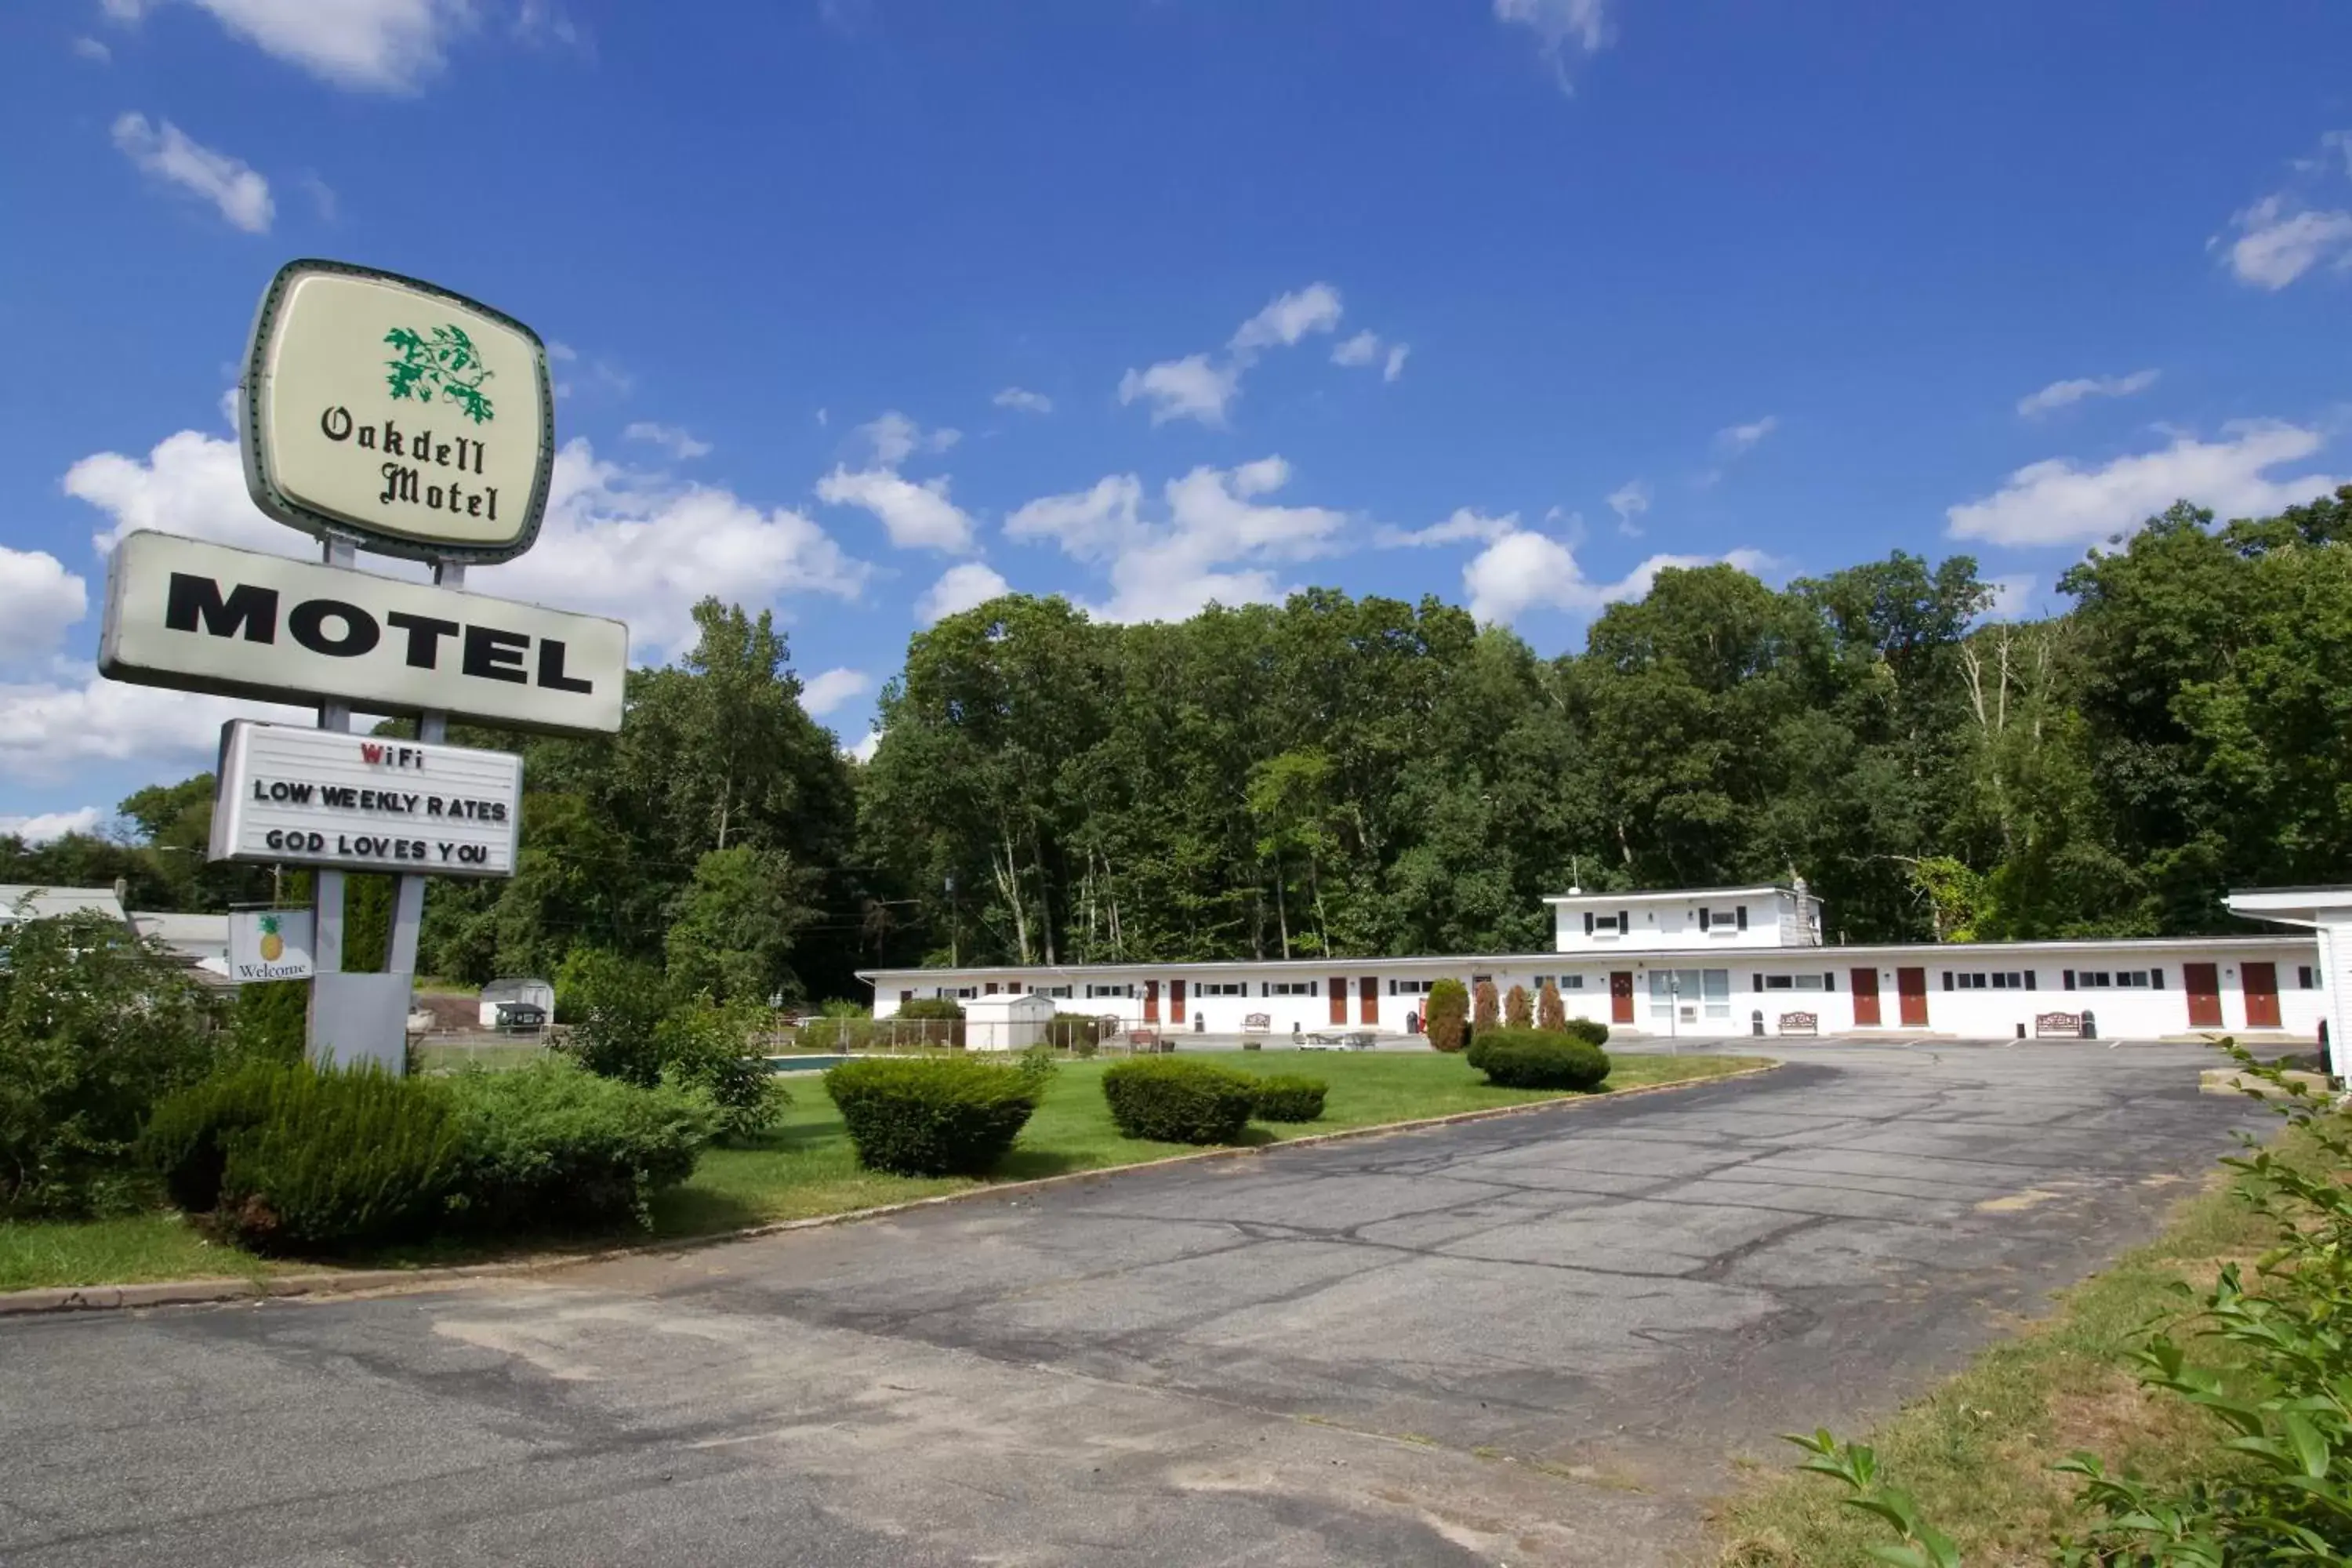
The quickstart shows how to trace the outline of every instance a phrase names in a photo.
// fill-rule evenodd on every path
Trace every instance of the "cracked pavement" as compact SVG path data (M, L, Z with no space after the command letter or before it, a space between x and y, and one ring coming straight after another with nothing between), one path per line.
M1732 1484L1735 1455L1779 1459L1772 1434L1881 1415L2135 1240L2262 1114L2240 1100L2198 1095L2199 1047L1775 1045L1787 1067L1744 1081L1123 1174L752 1241L379 1298L168 1310L0 1323L0 1558L13 1564L969 1564L1675 1563L1699 1549L1705 1501Z

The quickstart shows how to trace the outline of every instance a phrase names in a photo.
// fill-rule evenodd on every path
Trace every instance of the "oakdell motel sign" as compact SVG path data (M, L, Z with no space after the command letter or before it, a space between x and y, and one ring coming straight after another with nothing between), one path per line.
M520 757L442 744L448 718L553 733L608 733L621 727L627 630L620 622L464 592L466 566L510 560L532 546L547 501L553 458L552 400L543 343L528 326L476 301L412 279L330 261L299 260L281 268L260 301L238 396L239 437L248 491L264 513L320 539L321 564L142 530L118 543L110 566L99 669L110 679L318 707L315 729L236 721L223 729L210 858L305 866L314 873L317 954L309 1026L312 1058L401 1064L426 875L512 876L522 794ZM388 973L341 971L344 875L377 869L398 877ZM366 740L351 731L353 711L417 720L417 742ZM361 550L431 563L431 584L359 569Z

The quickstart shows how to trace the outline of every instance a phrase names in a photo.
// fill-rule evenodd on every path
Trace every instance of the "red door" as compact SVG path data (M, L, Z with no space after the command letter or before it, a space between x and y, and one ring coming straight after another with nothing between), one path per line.
M1337 1026L1344 1026L1348 1022L1349 983L1346 977L1332 977L1328 982L1328 1024Z
M1189 1021L1186 1010L1187 982L1180 978L1170 981L1170 1009L1171 1021L1178 1027L1186 1026Z
M1160 1020L1160 988L1158 980L1148 980L1143 983L1143 1001L1142 1022L1146 1024L1157 1024Z
M1365 976L1359 981L1360 1010L1359 1023L1367 1026L1376 1025L1379 1021L1378 989L1378 976Z
M1612 1023L1631 1025L1634 1020L1633 974L1630 972L1612 972L1610 975L1610 988Z
M2246 1014L2246 1026L2250 1027L2278 1027L2281 1021L2275 964L2271 963L2246 963L2242 964L2242 990Z
M1904 1027L1926 1027L1928 1024L1928 1007L1925 968L1898 968L1896 972L1900 1022Z
M2221 1027L2223 1022L2217 968L2213 963L2187 963L2183 969L2183 979L2188 996L2188 1021L2190 1027Z
M1853 1016L1856 1026L1876 1026L1882 1023L1879 995L1878 973L1874 968L1855 968L1850 971L1851 988L1853 998Z

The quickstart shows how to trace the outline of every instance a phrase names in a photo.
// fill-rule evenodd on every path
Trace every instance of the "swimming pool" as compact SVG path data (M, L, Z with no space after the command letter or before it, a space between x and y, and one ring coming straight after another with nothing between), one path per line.
M765 1058L771 1075L821 1070L852 1060L850 1056L843 1054L809 1055L795 1054L787 1056L772 1056Z

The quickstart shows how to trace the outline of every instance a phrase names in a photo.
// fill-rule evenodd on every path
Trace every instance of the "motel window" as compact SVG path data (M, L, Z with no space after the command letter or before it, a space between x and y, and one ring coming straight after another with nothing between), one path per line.
M1285 981L1263 983L1261 995L1275 996L1310 996L1319 994L1319 981L1309 980L1306 981Z
M2032 990L2036 988L2034 971L2019 972L1959 973L1945 972L1945 989L1980 990Z
M2300 989L2312 990L2320 988L2320 972L2309 965L2298 966L2298 984Z
M1039 987L1037 993L1053 998L1068 999L1072 997L1073 992L1072 986L1066 984L1057 986Z
M1588 910L1585 916L1585 928L1587 935L1602 934L1617 935L1630 931L1630 915L1628 911L1620 910L1612 914L1596 914Z
M2161 972L2139 970L2136 971L2067 971L2064 977L2066 989L2153 988Z
M1202 982L1196 986L1195 994L1201 996L1243 996L1246 994L1245 984L1241 982Z
M1393 995L1425 995L1434 983L1428 980L1393 979L1389 982L1390 994Z
M1584 977L1580 974L1564 974L1557 978L1560 990L1581 990L1584 986Z
M935 989L935 995L941 998L964 999L971 998L979 994L976 986L951 987L942 986Z
M1741 906L1735 910L1713 910L1703 908L1698 910L1698 925L1701 931L1746 930L1746 906Z
M1131 998L1135 993L1132 983L1113 984L1089 984L1087 988L1087 998Z
M915 993L910 989L902 989L899 993L899 1000L902 1004L909 1002L915 999Z

